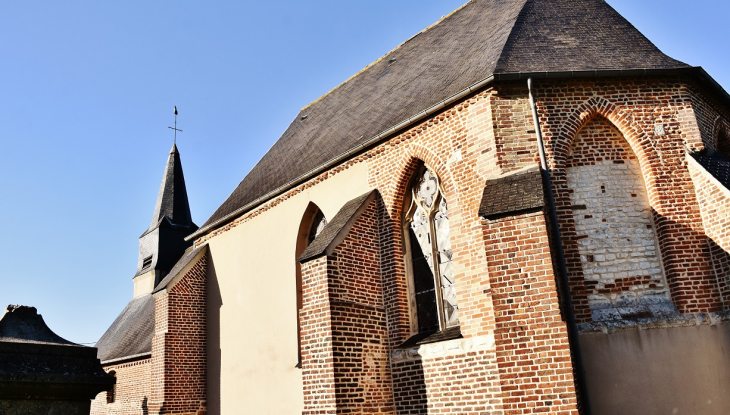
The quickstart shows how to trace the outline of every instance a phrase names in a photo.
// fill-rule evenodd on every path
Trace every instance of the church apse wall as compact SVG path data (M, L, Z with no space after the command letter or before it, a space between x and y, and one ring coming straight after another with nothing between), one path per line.
M536 146L523 83L505 83L472 96L277 197L195 242L209 244L222 299L221 318L230 332L220 334L221 372L220 409L236 406L243 394L231 384L261 386L259 374L269 371L281 386L277 390L312 413L339 413L353 407L345 401L364 403L368 382L379 382L384 391L392 381L392 397L377 391L384 413L392 400L396 413L477 413L487 411L524 414L551 411L576 414L580 403L576 395L565 322L561 315L544 212L515 212L501 219L485 220L478 213L485 181L516 175L537 164ZM541 119L567 251L576 313L603 337L606 320L633 325L647 314L621 314L622 299L631 298L632 305L646 305L653 316L721 312L721 294L700 215L698 201L685 159L686 149L704 148L684 84L676 79L631 79L555 81L536 84ZM295 266L291 259L301 218L310 200L319 206L330 220L346 202L371 189L377 189L382 204L377 225L380 255L371 264L379 263L383 304L373 321L385 320L387 341L354 341L347 352L337 352L336 334L360 330L363 324L354 310L337 303L328 287L316 320L307 318L307 289L300 318L304 337L307 324L329 321L316 327L330 332L319 338L317 366L309 366L304 351L302 373L274 360L245 358L262 351L253 340L264 334L280 340L280 345L265 344L296 360L296 323L287 319L274 329L276 317L263 326L240 318L269 303L257 303L250 294L265 287L249 276L264 273L291 291L275 299L286 316L295 315ZM415 333L411 272L403 230L404 199L415 171L424 164L440 179L449 214L460 337L413 345L406 343ZM578 231L599 230L608 218L626 226L607 231L610 239L631 233L633 243L608 245L616 253L591 251L599 246L589 241L579 244ZM313 272L337 285L332 266L345 254L343 246L336 255L302 264L302 274ZM387 344L387 371L381 377L363 374L371 367L382 367L381 344ZM625 207L618 216L602 209L619 204ZM246 402L265 408L271 404L254 398ZM368 227L353 231L350 237L366 236ZM601 186L613 185L612 193L601 192ZM317 197L330 193L329 203ZM291 237L277 243L279 234Z

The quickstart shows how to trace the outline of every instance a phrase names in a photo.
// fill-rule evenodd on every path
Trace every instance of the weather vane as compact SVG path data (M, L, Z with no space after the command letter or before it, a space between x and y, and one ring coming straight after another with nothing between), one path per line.
M177 118L178 112L176 106L174 106L174 112L175 118L174 123L174 127L167 127L174 130L174 143L176 146L176 134L179 130L181 132L184 130L178 129L177 128Z

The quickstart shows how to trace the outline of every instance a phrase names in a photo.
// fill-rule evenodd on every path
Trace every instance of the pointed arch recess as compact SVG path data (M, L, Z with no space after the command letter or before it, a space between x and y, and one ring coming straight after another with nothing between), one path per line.
M317 231L322 229L327 220L324 216L323 211L313 202L309 202L302 216L297 234L294 257L295 267L296 304L297 316L296 315L297 327L298 361L297 367L301 367L301 323L299 317L299 313L303 305L302 276L301 269L301 265L297 259L312 241L313 237L317 235Z
M557 170L564 169L568 154L573 141L582 128L598 115L606 119L617 128L627 142L638 159L644 181L646 185L650 203L659 213L663 210L658 206L657 177L655 171L660 171L658 164L660 159L657 153L645 131L641 129L637 123L633 122L633 115L625 108L618 106L602 97L595 96L585 101L571 112L567 118L557 130L555 139L550 142L549 150L552 156L547 159L551 168Z
M636 137L631 141L616 124L598 110L590 111L584 106L573 114L579 114L561 132L564 137L572 133L571 139L565 139L555 157L555 189L559 206L559 216L564 228L564 245L571 289L575 298L574 307L579 321L598 321L622 318L630 305L637 306L632 312L640 309L642 316L658 312L674 312L662 263L650 198L651 194L645 172L652 169L641 164L648 152ZM615 108L604 102L601 108L612 110L608 114L616 114ZM641 260L639 268L634 260ZM640 257L633 257L638 253L645 254Z

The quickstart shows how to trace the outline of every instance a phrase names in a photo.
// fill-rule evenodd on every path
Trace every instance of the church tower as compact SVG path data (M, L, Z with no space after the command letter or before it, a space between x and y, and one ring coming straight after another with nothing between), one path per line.
M179 151L174 143L169 155L157 199L151 225L140 237L139 244L139 255L137 269L134 279L134 297L151 293L154 288L170 271L192 242L187 242L184 238L197 230L198 226L193 223L191 215Z
M96 344L99 359L105 371L116 378L116 386L99 394L92 402L91 413L97 415L126 412L133 408L136 413L169 413L167 405L174 401L181 413L199 413L205 402L205 346L205 301L206 297L205 284L207 247L191 248L192 243L184 239L199 228L192 220L180 157L177 147L173 145L169 153L150 226L139 238L139 257L134 280L134 296ZM183 384L177 383L183 372L190 382ZM181 342L188 342L195 345L180 347Z

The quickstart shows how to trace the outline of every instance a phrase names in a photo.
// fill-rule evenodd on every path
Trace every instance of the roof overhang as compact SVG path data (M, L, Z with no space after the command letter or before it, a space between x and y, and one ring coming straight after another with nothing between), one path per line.
M495 82L501 82L523 80L530 78L537 80L542 79L600 78L617 77L678 76L688 76L696 78L710 88L726 105L730 106L730 96L719 83L712 78L702 67L685 67L669 69L637 69L615 70L561 71L509 73L494 74L478 82L381 132L354 148L345 152L251 202L239 208L218 220L200 228L185 238L186 242L204 235L219 227L229 223L239 216L247 212L336 165L341 163L365 151L386 140L393 135L471 95L481 91Z

